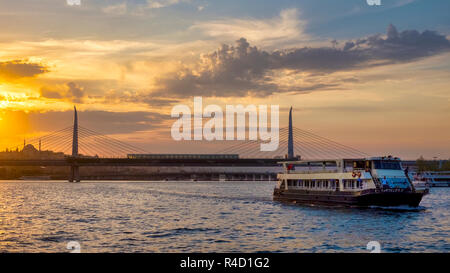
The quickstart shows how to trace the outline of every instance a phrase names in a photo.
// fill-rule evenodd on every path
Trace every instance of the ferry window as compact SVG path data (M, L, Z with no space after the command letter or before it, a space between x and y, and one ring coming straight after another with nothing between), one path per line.
M365 162L363 161L354 161L353 164L353 168L356 169L364 169L365 167Z
M389 161L375 160L374 163L374 167L377 169L386 169L397 170L401 170L400 162L394 161Z
M383 162L383 167L384 169L401 170L400 163L398 162L392 161L390 162Z
M381 165L381 161L378 160L373 162L374 164L374 168L377 169L381 169L382 168Z

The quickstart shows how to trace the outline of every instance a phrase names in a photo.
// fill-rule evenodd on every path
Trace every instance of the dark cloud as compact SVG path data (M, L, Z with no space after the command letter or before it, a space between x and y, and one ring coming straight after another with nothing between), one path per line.
M41 97L49 98L54 99L59 99L63 98L63 95L58 91L49 89L48 87L42 87L40 90Z
M266 74L272 65L271 54L250 46L246 39L242 38L236 42L236 46L223 45L216 51L212 53L204 55L199 66L199 71L195 71L188 69L181 70L176 74L163 78L158 79L157 84L162 88L157 94L163 96L170 94L174 94L178 97L187 97L191 95L220 96L241 96L247 94L249 90L257 90L268 95L277 91L277 85L269 82L264 79Z
M42 74L48 71L46 67L40 64L27 62L22 60L14 60L12 61L0 62L0 78L13 79L29 77L33 77L37 75Z
M79 99L83 97L84 97L84 88L80 87L80 86L73 82L69 82L68 84L67 82L68 91L68 95L72 97L73 98Z
M42 82L45 85L40 88L40 95L42 98L57 99L68 101L75 103L83 103L87 101L91 103L108 104L117 104L130 103L145 104L154 107L158 107L169 106L180 101L179 99L173 98L167 98L153 95L147 91L137 91L132 89L116 87L120 84L118 81L104 80L92 80L80 79L75 82L65 79L64 80L58 79L59 80L47 81Z
M90 96L90 98L95 99L99 102L104 103L112 104L125 103L142 103L146 104L150 106L154 106L158 107L171 105L180 101L179 99L171 98L163 98L144 92L139 92L131 91L119 92L114 90L112 91L106 92L106 94L99 96Z
M82 102L82 101L85 96L85 88L81 86L74 82L69 82L62 86L45 86L40 89L41 98L42 97L56 99L67 99L73 102L78 103Z
M419 32L415 30L398 31L393 25L389 25L386 36L375 35L353 41L346 41L342 47L338 47L335 41L331 47L307 47L267 52L249 44L245 38L239 39L234 46L224 45L214 52L204 55L195 69L186 68L174 74L168 75L157 80L158 88L156 95L164 96L173 95L177 97L189 97L194 95L215 96L223 97L252 95L259 96L267 96L277 92L300 92L329 89L338 89L337 84L315 83L308 86L282 85L273 82L274 73L280 69L290 69L298 72L321 73L326 74L389 64L411 62L426 57L450 51L450 41L444 36L432 31Z

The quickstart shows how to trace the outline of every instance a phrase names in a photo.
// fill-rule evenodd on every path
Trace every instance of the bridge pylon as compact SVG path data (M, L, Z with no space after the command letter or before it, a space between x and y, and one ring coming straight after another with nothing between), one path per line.
M294 147L293 132L292 115L292 108L291 106L289 113L289 120L288 137L288 156L287 154L288 159L293 159L294 157Z
M74 105L74 123L73 128L72 149L72 158L77 158L78 156L78 117L76 108ZM72 161L74 162L71 165L70 175L69 178L69 182L80 182L79 167L76 161Z

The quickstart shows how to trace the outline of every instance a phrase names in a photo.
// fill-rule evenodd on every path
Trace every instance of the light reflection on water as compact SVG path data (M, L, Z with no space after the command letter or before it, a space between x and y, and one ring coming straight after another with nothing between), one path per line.
M80 241L82 252L300 252L368 252L365 247L369 241L379 241L383 252L450 252L449 188L433 188L431 194L424 197L420 209L408 210L396 210L381 208L360 209L354 208L334 208L280 204L271 200L274 182L152 182L146 183L124 182L85 182L76 184L64 182L0 182L0 252L67 252L66 245L69 241Z

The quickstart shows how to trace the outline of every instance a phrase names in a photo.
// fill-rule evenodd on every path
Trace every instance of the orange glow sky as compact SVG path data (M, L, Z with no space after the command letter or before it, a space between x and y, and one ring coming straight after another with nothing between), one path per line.
M91 128L153 152L194 152L190 146L172 142L170 135L170 111L176 103L192 104L193 95L202 95L205 104L280 104L282 126L286 126L288 106L294 106L294 125L374 155L394 154L411 160L420 156L450 158L450 51L448 14L441 14L438 10L447 10L448 4L428 4L436 13L420 22L414 22L404 14L416 14L428 1L394 1L377 10L367 6L364 1L318 10L314 1L294 4L288 1L267 4L264 10L245 2L239 11L232 8L233 1L227 4L213 1L152 1L82 1L80 6L69 6L63 1L0 1L1 22L12 27L0 30L0 149L14 146L26 139L71 126L73 104L80 110L80 122L84 127ZM420 35L415 42L410 42L411 32L405 30L416 30ZM205 146L203 152L209 152L211 147ZM293 57L282 57L290 51Z

